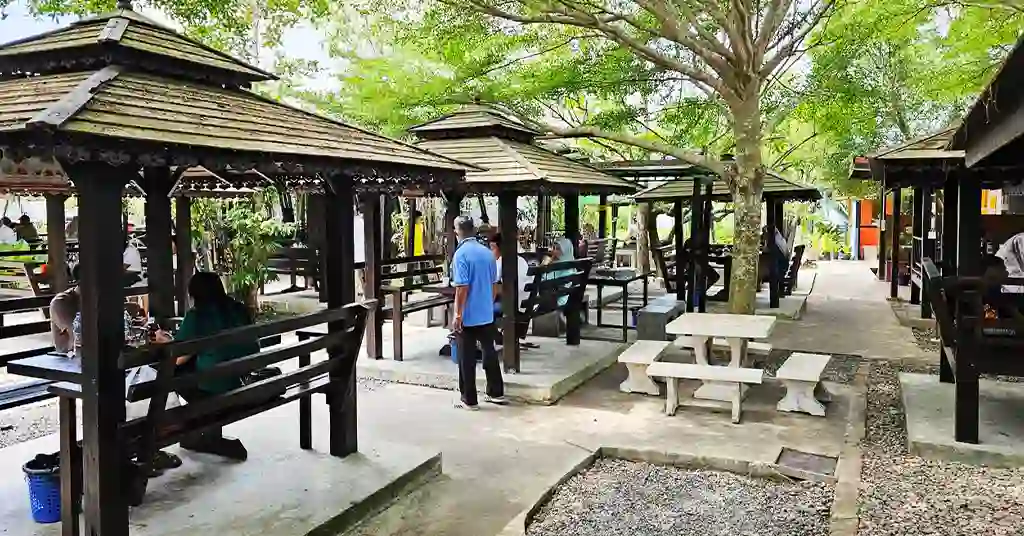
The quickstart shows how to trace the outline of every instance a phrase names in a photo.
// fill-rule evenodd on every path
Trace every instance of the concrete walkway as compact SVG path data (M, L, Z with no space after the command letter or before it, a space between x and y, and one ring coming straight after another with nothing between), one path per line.
M775 348L788 350L856 355L871 359L899 360L920 363L937 363L937 355L921 350L915 343L911 329L900 325L887 300L887 283L877 281L865 262L847 261L819 262L814 287L808 299L805 312L800 321L779 321L770 340Z

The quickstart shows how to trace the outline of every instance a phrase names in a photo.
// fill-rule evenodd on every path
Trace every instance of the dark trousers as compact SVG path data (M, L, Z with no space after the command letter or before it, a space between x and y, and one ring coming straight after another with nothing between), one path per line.
M478 343L482 350L483 356L483 366L486 378L486 393L492 397L499 397L504 395L504 388L498 356L494 344L496 337L496 330L494 322L488 324L476 326L464 326L457 336L457 346L459 370L459 388L462 401L466 404L472 406L478 403L476 384L476 350Z

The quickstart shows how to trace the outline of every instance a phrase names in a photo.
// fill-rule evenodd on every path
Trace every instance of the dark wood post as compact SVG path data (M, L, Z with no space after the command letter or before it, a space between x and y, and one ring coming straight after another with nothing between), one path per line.
M959 194L956 177L949 177L944 181L943 191L942 240L942 276L947 277L957 275L957 271L958 229L959 225L958 220Z
M446 201L443 226L446 260L446 264L445 268L446 272L450 271L451 263L458 241L455 232L454 225L455 219L459 216L461 209L461 205L464 195L460 193L452 193L447 196Z
M325 226L327 206L327 197L325 193L310 194L306 201L307 220L306 224L307 236L307 244L315 249L317 253L319 281L318 290L318 298L320 302L327 303L327 281L326 275L327 271L326 260L326 230Z
M599 197L599 207L597 236L599 240L607 237L608 213L608 194L601 194ZM614 231L611 235L614 236Z
M698 302L704 297L699 294L698 284L702 276L697 257L701 230L700 225L703 220L703 190L701 181L699 177L694 177L693 190L690 205L690 230L691 248L686 257L686 264L689 268L690 275L689 280L689 292L687 292L687 302L686 309L688 313L696 310ZM677 252L677 271L681 269L680 260L681 248Z
M934 261L935 253L935 240L932 236L933 230L932 226L933 222L933 216L932 212L933 202L933 191L931 187L924 187L922 191L921 214L920 218L922 223L922 246L921 259L928 258ZM927 279L924 277L922 265L921 292L923 295L923 299L921 303L921 314L922 318L932 318L932 313L931 301L928 298L928 288Z
M381 195L374 193L363 196L364 239L364 257L365 261L363 273L364 295L367 299L378 299L377 305L368 312L366 319L366 339L367 355L372 359L382 359L382 330L381 305L383 301L380 285L381 279L381 266L380 261L382 254L381 225Z
M145 210L147 256L147 270L149 290L149 314L162 324L175 315L175 293L172 245L171 240L172 229L171 202L169 194L173 184L170 167L145 167L143 179L147 195Z
M766 226L768 235L765 239L765 248L768 253L770 258L769 267L769 308L780 308L781 292L781 279L784 275L779 272L779 265L776 259L776 255L784 255L776 243L774 233L779 226L778 218L779 212L776 208L777 200L772 197L766 197L764 201L766 205Z
M540 247L548 244L548 234L551 229L551 198L547 195L541 194L537 196L537 213L535 234L536 246Z
M65 203L67 196L63 194L48 194L46 198L47 226L47 249L48 253L47 268L47 275L49 279L51 292L56 293L63 291L68 287L69 272L68 274L65 217Z
M853 202L854 241L851 253L854 260L863 260L863 255L861 249L861 222L860 218L862 203L861 199Z
M886 262L886 245L885 238L886 216L886 192L884 180L880 181L878 202L880 206L879 218L878 263L877 277L879 281L885 281L887 277Z
M890 237L891 241L891 250L890 254L891 258L890 281L890 297L894 298L898 298L899 276L900 238L902 227L900 215L901 207L901 188L897 186L893 188L892 195L893 196L892 207L893 211Z
M572 244L575 259L579 259L582 253L579 251L580 229L579 206L579 194L574 192L563 196L564 202L564 222L565 236ZM576 303L570 297L566 313L566 340L568 345L579 345L581 338L581 315L588 304Z
M499 245L502 259L501 266L501 303L503 314L501 321L503 353L502 357L505 372L521 372L518 340L516 332L516 313L519 309L518 282L518 260L517 244L518 236L517 207L518 195L512 192L501 192L499 196L499 228L501 232L501 241Z
M408 208L407 220L405 227L406 231L405 242L405 256L410 257L415 256L415 230L416 218L415 214L417 210L417 203L415 198L407 198Z
M353 192L351 178L334 174L330 179L332 188L326 188L325 233L325 245L326 271L324 275L327 289L327 306L331 309L339 308L355 300L354 266L353 256L354 246L354 228ZM330 413L330 455L341 457L356 452L358 447L357 434L355 359L358 353L334 346L327 349L331 358L342 352L350 352L350 357L331 370L328 394ZM331 322L328 327L330 334L345 329L342 322Z
M922 207L924 202L923 187L913 187L912 192L912 237L911 256L910 263L912 272L917 271L923 281L923 248L925 237ZM910 304L917 305L921 303L921 289L912 276L910 291Z
M191 231L191 198L182 196L175 199L175 253L177 260L175 285L178 302L178 314L183 316L189 308L189 302L188 287L195 268L195 261L193 253Z
M392 216L398 208L400 203L400 198L396 196L390 195L384 197L382 212L382 259L392 259L394 229Z
M957 237L958 248L956 257L957 263L957 275L962 276L981 276L981 189L980 182L976 180L958 180L958 203L959 207L958 214L959 223Z
M676 199L673 205L673 217L674 227L673 232L675 256L675 277L676 299L679 301L686 301L687 284L686 275L687 259L683 251L684 245L684 232L682 212L682 203L681 199ZM653 226L656 231L656 218L652 211L650 220L646 225ZM669 274L662 274L666 280L666 288L668 283ZM659 244L651 244L652 248L661 246Z
M123 302L123 244L120 239L112 240L109 232L122 226L122 190L127 181L135 177L136 168L111 166L99 163L80 163L62 162L63 169L75 183L79 193L81 224L79 231L80 237L82 340L83 477L84 499L83 504L84 534L88 536L128 536L128 505L122 487L125 459L122 452L121 426L125 419L124 374L117 361L124 347Z

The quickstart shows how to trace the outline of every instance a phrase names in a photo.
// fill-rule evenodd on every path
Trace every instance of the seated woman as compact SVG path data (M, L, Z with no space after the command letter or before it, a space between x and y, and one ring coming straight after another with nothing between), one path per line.
M186 340L210 336L225 330L254 324L254 320L246 306L228 296L217 274L210 272L197 272L191 279L188 290L193 306L185 315L173 340ZM244 343L217 348L192 355L179 356L176 360L179 374L208 370L220 363L260 352L259 340L254 339ZM186 449L217 454L238 459L245 459L246 453L240 443L223 439L219 427L181 444ZM191 403L239 388L242 384L240 377L224 377L202 381L191 389L177 390L180 396ZM166 331L157 331L154 336L155 342L169 342L173 339Z

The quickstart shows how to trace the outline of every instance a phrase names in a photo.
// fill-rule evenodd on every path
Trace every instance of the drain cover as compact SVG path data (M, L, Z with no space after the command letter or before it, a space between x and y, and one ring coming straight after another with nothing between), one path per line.
M789 448L783 447L776 463L780 466L795 469L799 471L828 476L834 476L838 458L812 453L804 452Z

